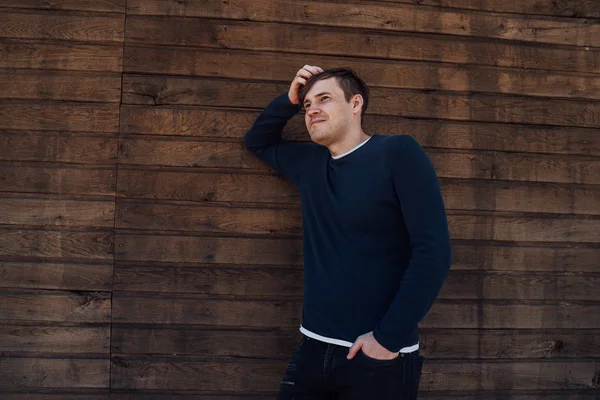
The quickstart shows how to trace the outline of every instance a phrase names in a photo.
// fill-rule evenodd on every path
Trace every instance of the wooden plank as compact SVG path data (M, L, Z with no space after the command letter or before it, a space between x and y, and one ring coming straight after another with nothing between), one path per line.
M600 193L599 188L590 185L586 186L566 185L550 183L538 183L528 182L487 180L483 181L469 180L460 180L441 178L440 182L446 208L450 210L470 210L493 211L524 212L555 213L598 215L598 200Z
M0 68L9 69L40 69L82 71L121 72L123 57L123 46L119 44L86 44L75 42L40 42L29 40L1 39L0 44Z
M0 275L2 279L0 287L40 289L80 290L97 291L107 291L112 290L113 271L112 264L70 263L30 261L19 260L21 261L0 261Z
M296 205L300 204L298 189L280 176L239 174L177 170L135 169L131 167L120 167L119 172L118 192L121 197L144 199L156 199L226 203L246 202L272 205L274 203ZM441 177L440 181L446 208L452 210L462 210L563 213L598 215L598 199L600 189L593 186L572 186L550 183L539 183L512 181L480 180L460 180Z
M159 357L176 355L180 359L198 357L270 358L287 360L298 342L300 335L297 329L286 331L269 331L202 329L191 327L176 328L160 327L147 328L116 325L113 329L111 339L113 354L144 355ZM428 359L494 359L581 358L597 357L600 353L600 339L597 331L579 330L530 331L526 330L482 330L422 329L419 338L420 352Z
M382 115L469 121L517 123L583 127L600 127L600 104L573 100L553 99L542 99L481 94L467 95L451 93L439 93L381 88L372 88L369 112ZM287 84L262 83L239 81L226 81L203 78L175 78L160 76L141 76L125 74L123 78L123 102L130 104L159 105L194 105L232 107L254 107L258 105L265 105L274 98L286 92L289 88Z
M389 135L408 133L414 137L425 147L451 149L466 149L565 154L600 155L600 130L587 128L542 127L527 125L522 125L430 120L370 115L365 119L365 132ZM180 107L123 105L121 109L120 131L127 134L179 136L215 139L226 138L241 139L250 127L258 115L258 111L236 110L203 109L195 107ZM303 115L300 113L289 121L284 132L284 137L295 140L306 141L310 140L304 124Z
M75 326L65 327L18 325L2 325L0 329L0 352L5 356L9 356L13 353L32 355L36 353L52 353L69 355L90 354L108 354L110 347L110 329L109 325L99 326Z
M48 392L48 389L42 389L44 392L36 392L35 389L29 388L24 388L28 391L24 392L12 391L8 392L4 390L0 392L3 400L109 400L109 394L107 390L105 393L98 393L97 388L91 393L80 391L66 393L63 388L60 393L56 394L57 393Z
M123 291L177 293L192 293L212 295L250 296L259 297L301 298L303 294L303 271L296 268L239 268L225 268L221 267L211 268L144 266L135 266L119 264L115 267L114 280L114 290ZM452 270L438 297L445 299L477 299L552 300L597 300L600 292L600 277L595 275L535 273L487 273L468 271Z
M205 326L228 328L291 328L300 326L301 301L272 300L230 300L204 297L196 295L179 296L175 294L164 295L154 294L145 297L120 294L113 294L112 320L116 323L162 324L175 324ZM544 329L564 328L575 329L595 328L600 320L600 306L593 303L553 303L540 301L534 302L516 302L483 300L446 300L438 299L421 324L422 328L437 328Z
M63 226L81 226L114 227L114 201L104 200L90 200L86 201L52 198L26 198L14 196L0 196L0 224L16 225Z
M217 234L290 236L299 236L301 232L301 210L216 207L209 207L197 205L136 203L132 202L118 202L116 213L116 227L126 229L173 230ZM526 242L600 243L600 219L580 218L569 216L544 217L534 216L486 214L475 213L471 211L459 212L451 211L448 216L451 238L467 240L492 240Z
M448 220L452 239L476 240L490 240L528 242L558 242L567 243L571 242L578 243L600 243L600 218L574 218L570 215L560 216L522 216L518 215L508 216L493 214L488 215L469 212L461 212L456 214L452 213L448 216Z
M117 212L116 228L140 229L138 222L140 218L147 221L141 225L149 224L153 227L165 230L178 229L182 219L188 221L184 223L187 229L191 228L196 231L208 233L222 234L253 235L289 236L297 237L301 236L301 224L302 216L300 210L271 210L251 208L205 207L197 207L192 210L188 208L169 208L176 215L163 214L164 208L158 207L154 210L145 204L139 206L134 203L125 203L120 206ZM191 216L187 211L192 211Z
M110 104L89 104L45 101L41 102L31 102L12 100L0 101L0 119L3 123L2 128L7 129L39 130L48 131L78 131L116 133L118 129L119 113L118 106Z
M0 386L24 387L75 388L108 388L110 376L110 365L108 359L83 359L69 358L65 359L55 358L4 358L0 359L0 366L3 372L0 378Z
M563 156L535 155L516 153L469 151L452 151L445 149L428 149L427 152L439 176L453 178L514 180L538 182L555 182L593 184L600 184L600 161L596 158L571 158L567 159ZM178 140L171 138L147 138L139 137L125 137L120 140L119 153L119 163L146 165L222 168L236 168L269 171L270 167L246 150L242 143L204 141L190 139Z
M93 11L102 12L112 12L125 14L126 9L126 0L104 0L100 1L94 0L52 0L52 2L48 2L47 0L3 0L0 7L18 8L27 9L61 10Z
M571 17L581 18L586 17L596 18L600 17L600 6L595 0L566 0L554 2L550 2L543 0L529 0L514 2L508 2L501 0L394 0L379 0L395 3L399 3L414 4L476 10L495 12L501 12L525 14L544 15Z
M0 97L8 99L49 100L94 102L109 102L118 103L120 99L121 78L120 74L93 73L79 72L55 72L23 70L17 71L0 71L0 84L3 88Z
M597 262L600 251L599 247L588 247L569 245L549 245L543 246L528 245L512 246L500 243L479 243L455 241L452 243L453 259L453 269L488 271L521 271L528 272L537 271L560 272L579 272L598 273Z
M280 265L302 265L302 245L300 240L295 239L224 238L191 236L149 235L117 232L115 238L115 260L124 261L150 261L188 263L206 263Z
M117 389L178 390L194 390L209 394L216 391L247 393L257 393L271 392L276 393L287 364L283 362L254 361L250 362L236 361L228 363L213 362L124 359L111 371L111 386ZM533 362L498 362L488 361L455 363L455 362L427 362L423 369L420 388L424 391L433 390L539 390L594 389L593 379L597 365L593 361ZM357 373L365 373L358 368Z
M111 321L111 297L109 292L88 292L74 291L70 292L48 291L13 291L3 290L0 294L0 315L3 320L24 321L43 321L89 323L106 323Z
M191 172L142 169L134 169L130 167L123 167L119 169L118 184L118 192L120 196L125 197L160 199L170 199L217 202L240 201L252 201L261 199L266 203L283 203L300 204L297 188L279 176L267 175L245 175L221 173L206 173Z
M301 266L303 261L301 241L296 239L230 238L171 235L163 234L157 235L117 232L115 239L115 260L126 261L173 263L178 266L184 263L191 265L219 264ZM515 246L499 243L467 243L459 241L452 241L454 269L490 271L523 271L586 272L597 273L597 262L599 251L597 247L576 247L572 245L523 245Z
M597 301L600 293L600 275L582 275L578 273L559 274L539 273L474 273L470 271L460 271L452 270L440 293L438 298L449 299L478 299L551 300L582 300Z
M33 257L45 259L52 258L98 260L112 260L113 246L113 233L105 231L91 232L73 230L69 231L63 230L59 231L45 230L40 229L32 230L9 228L2 227L0 231L0 256L10 259L28 257Z
M114 290L117 291L191 293L218 295L263 296L302 297L303 293L303 271L297 268L229 268L152 267L134 266L120 264L115 267L114 280Z
M568 329L564 330L467 330L463 329L457 330L444 329L440 330L424 329L421 333L419 338L420 352L429 359L531 359L540 358L544 359L583 358L597 357L600 352L600 339L597 331Z
M93 14L56 11L52 13L45 11L23 10L6 10L0 9L0 38L36 39L49 40L59 40L93 42L105 42L124 43L124 28L125 16L117 14L97 13Z
M592 75L578 75L546 71L542 73L538 70L517 70L495 66L453 65L436 61L432 62L398 61L391 63L389 55L382 59L367 59L361 57L376 56L363 51L347 52L337 39L320 33L324 37L314 40L337 47L338 51L326 52L327 56L311 56L289 53L289 43L284 47L269 52L249 51L245 49L256 47L252 43L241 43L235 47L243 51L172 47L163 48L140 46L126 46L124 70L133 73L176 74L190 76L215 77L227 77L243 79L287 81L299 67L311 61L326 69L342 65L352 68L372 87L385 87L424 90L446 90L551 97L599 99L600 78ZM244 27L238 34L244 42L250 37L260 37L261 28L255 33ZM170 26L150 26L149 30L155 31L155 35L168 30ZM290 32L273 32L273 40L281 44L280 37ZM190 36L198 37L198 31L190 25ZM312 43L306 36L298 33L306 45ZM201 37L213 37L220 34L208 33ZM230 33L230 26L222 26L223 31ZM340 57L329 57L338 53ZM192 24L187 18L184 23ZM378 37L372 40L378 44ZM371 49L379 47L367 45ZM360 58L348 58L353 55ZM364 43L364 33L363 38L359 43ZM358 38L351 38L355 43ZM177 39L181 35L175 33Z
M95 164L117 164L117 138L74 136L62 135L58 133L45 135L30 131L20 132L0 132L0 160L57 162L68 163Z
M415 32L504 39L541 43L549 43L582 46L594 46L598 41L599 29L596 24L589 24L584 20L555 18L537 18L529 16L480 13L464 10L450 10L439 8L421 7L417 5L369 3L350 3L279 0L266 0L258 2L248 0L238 1L234 4L214 0L206 1L191 1L184 3L173 3L160 0L130 0L128 4L128 14L190 16L255 21L296 23L302 25L332 26L371 29L393 32Z
M86 167L80 166L74 167L54 165L55 166L11 163L0 163L0 179L3 183L1 191L36 193L55 193L85 195L114 195L116 187L116 167Z

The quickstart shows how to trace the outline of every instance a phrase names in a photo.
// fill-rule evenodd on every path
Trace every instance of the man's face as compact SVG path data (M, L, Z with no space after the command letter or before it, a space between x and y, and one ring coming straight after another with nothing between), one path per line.
M345 100L344 93L338 84L336 78L332 77L318 81L314 83L305 97L303 105L306 111L305 118L306 127L313 141L320 144L325 145L332 143L341 138L353 121L352 105Z

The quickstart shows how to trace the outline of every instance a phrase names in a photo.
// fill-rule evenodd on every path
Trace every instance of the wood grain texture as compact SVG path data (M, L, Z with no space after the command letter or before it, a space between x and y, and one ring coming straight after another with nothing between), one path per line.
M441 93L382 88L372 88L370 100L370 112L380 115L400 116L418 118L435 118L466 121L517 123L583 127L600 127L600 105L596 103L571 100L512 97L502 95ZM160 76L142 76L125 74L123 78L123 103L130 104L159 105L189 105L229 107L254 107L258 104L266 105L274 98L286 92L289 85L270 83L259 83L243 81L225 81L203 78L176 78ZM170 59L163 55L162 59Z
M249 208L206 207L186 208L179 209L171 207L165 215L165 208L148 209L146 204L139 206L133 203L127 203L119 207L116 223L117 228L139 229L149 226L155 229L172 230L179 230L179 225L184 224L187 229L192 229L198 232L220 234L285 236L299 237L301 233L301 210L272 210Z
M584 20L553 18L538 18L529 16L476 13L469 11L424 7L402 4L317 2L284 0L238 1L234 4L217 1L192 1L181 3L160 0L133 0L128 2L128 14L188 16L244 20L251 21L281 22L323 26L332 26L370 29L395 32L414 32L503 39L542 43L562 44L580 46L594 46L598 41L599 30L597 25L588 23Z
M0 367L4 371L0 377L0 386L9 386L23 388L27 387L72 388L108 388L110 376L109 359L99 359L71 358L67 359L53 358L1 358ZM23 371L29 371L25 375Z
M52 2L45 0L5 0L1 3L0 7L18 8L27 9L58 10L71 10L86 11L109 12L121 13L124 14L126 10L126 0L52 0Z
M207 358L226 357L252 359L262 359L266 358L287 360L301 338L298 329L282 331L269 331L202 329L192 327L172 328L165 326L148 328L118 325L113 329L111 339L113 354L117 355L167 357L175 355L179 358ZM550 330L540 331L516 330L422 329L419 336L420 352L428 359L537 359L580 358L597 357L600 352L600 341L597 330Z
M58 132L46 135L30 131L11 132L0 132L0 160L15 161L33 161L90 164L116 164L117 158L117 138L103 137L70 136Z
M65 13L58 11L51 13L44 11L22 10L6 10L0 9L0 38L56 40L92 42L105 42L124 43L124 15L103 13Z
M600 130L587 128L559 127L449 121L442 121L423 119L413 119L389 116L368 115L365 120L365 132L390 135L395 134L409 134L414 137L426 148L465 149L564 154L575 155L600 155ZM128 105L123 105L120 111L120 130L122 134L180 136L193 138L222 139L242 138L259 114L257 111L243 110L225 110L208 108ZM302 114L298 114L289 121L284 131L284 138L302 141L310 141Z
M104 389L103 393L98 393L99 389L88 389L87 391L74 389L69 388L69 392L66 392L65 389L58 389L60 393L54 393L47 388L42 389L38 393L36 388L23 388L28 391L11 390L11 391L2 390L2 400L109 400L110 398L108 390Z
M99 260L110 260L113 256L113 231L105 231L93 232L89 231L65 230L55 231L47 229L22 229L1 227L0 232L0 256L9 259L31 257L46 259L51 258Z
M1 280L0 287L40 289L77 290L98 291L110 291L113 287L113 271L112 264L95 264L88 262L49 262L17 260L13 261L0 261L0 274Z
M183 361L158 361L130 359L118 360L121 365L113 366L111 381L115 388L130 389L195 390L207 393L218 391L246 393L276 392L287 363L254 361L245 363L240 361L227 363ZM588 361L570 362L496 362L488 361L453 363L455 362L428 362L424 367L421 382L423 391L432 390L490 390L581 389L594 390L593 378L597 364Z
M207 77L226 77L242 79L287 81L292 79L296 70L307 62L312 62L326 69L342 65L353 69L372 87L386 87L419 90L444 90L449 91L495 93L544 97L555 97L593 99L599 99L600 78L590 74L571 74L547 71L519 70L494 66L454 65L438 62L400 61L390 62L390 56L380 59L363 58L370 55L357 52L356 58L349 58L347 52L333 51L321 56L286 53L288 48L272 52L203 49L172 47L142 47L126 46L124 71L135 73L172 74ZM342 49L346 48L334 39L325 36L314 40ZM170 30L169 26L152 26L148 28L157 35L166 30ZM262 29L256 32L244 30L238 34L247 37L259 36ZM311 43L310 39L299 33L304 43ZM197 37L197 28L190 27L190 32ZM211 37L219 34L210 32L204 36ZM342 57L329 57L337 52ZM281 31L277 40L281 44ZM244 49L243 44L236 48ZM197 22L192 26L197 27Z
M5 356L9 356L13 353L17 353L22 356L26 355L30 356L39 353L47 354L51 353L67 355L92 354L108 354L110 349L110 329L109 325L101 326L81 326L63 327L24 325L3 325L0 329L0 352Z
M560 156L514 153L466 151L451 151L447 149L428 149L427 152L434 165L438 176L452 178L516 180L542 182L555 182L593 184L600 184L600 161L596 158L567 158ZM119 162L129 164L194 167L251 169L269 171L269 167L244 148L243 143L235 143L192 140L173 140L173 138L127 138L120 139L119 154Z
M89 323L106 323L111 321L111 300L110 293L104 292L80 292L76 291L70 292L48 291L12 291L4 289L0 294L0 317L5 320L24 321L66 322Z
M27 40L3 39L0 43L0 68L11 69L41 69L83 71L118 72L122 71L123 51L121 44L86 44L75 42L63 42L57 43Z
M506 1L500 0L392 0L381 0L396 3L414 4L447 7L462 9L468 9L493 12L502 12L523 14L544 15L571 17L578 18L585 17L600 18L600 5L593 0L565 0L550 2L543 0Z
M301 301L288 300L232 300L220 298L208 298L198 295L170 295L149 294L145 297L113 294L112 313L114 323L165 324L175 324L232 328L284 328L289 329L300 326ZM514 302L487 300L450 300L438 299L421 324L422 328L550 329L561 328L578 329L595 328L600 320L600 307L594 304L565 302L523 301Z
M3 183L2 191L33 193L52 193L86 195L114 195L116 187L116 167L101 167L49 165L24 164L13 162L0 163L0 179Z
M207 172L186 170L121 167L119 171L118 193L120 197L144 199L157 199L214 203L231 206L230 202L246 202L264 204L280 204L299 205L300 201L298 189L280 176ZM539 183L512 181L452 179L441 177L440 182L446 208L453 210L464 210L585 214L598 215L597 197L600 193L600 189L594 186L564 185L553 183Z
M109 73L59 72L54 72L30 70L18 70L8 72L0 71L0 84L3 88L0 97L8 99L46 100L97 102L107 102L118 103L120 100L121 78L120 74Z
M26 198L14 196L0 196L0 224L14 225L69 226L114 227L114 202L107 199L101 201L97 200L85 201L54 198Z
M119 121L118 106L109 104L90 104L46 101L40 102L32 102L12 100L0 101L0 118L3 122L2 129L13 129L55 131L80 131L117 134Z
M296 268L245 268L241 267L229 268L218 267L210 268L143 266L118 265L114 269L114 290L123 291L175 293L191 293L213 295L292 298L303 298L303 272ZM498 273L452 270L439 295L441 299L460 299L569 300L597 300L600 289L600 276L594 275L535 273Z

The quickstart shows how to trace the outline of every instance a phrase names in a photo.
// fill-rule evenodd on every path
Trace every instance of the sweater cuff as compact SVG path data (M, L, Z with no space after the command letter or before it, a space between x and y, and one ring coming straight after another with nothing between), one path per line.
M373 335L375 339L378 343L389 351L395 353L399 352L402 348L411 346L418 342L418 328L416 325L414 329L400 333L395 333L393 337L389 335L382 333L378 327L373 331Z

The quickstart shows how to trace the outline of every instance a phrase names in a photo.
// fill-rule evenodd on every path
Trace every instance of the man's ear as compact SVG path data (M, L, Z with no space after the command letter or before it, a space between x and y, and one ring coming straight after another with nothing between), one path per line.
M362 108L364 101L362 95L358 94L356 94L350 99L353 109L353 113L356 114L356 113L360 114L362 110Z

